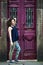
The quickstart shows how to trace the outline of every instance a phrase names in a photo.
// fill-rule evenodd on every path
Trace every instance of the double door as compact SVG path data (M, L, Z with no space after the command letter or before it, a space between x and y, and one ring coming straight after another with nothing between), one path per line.
M23 60L27 59L25 60L33 59L37 59L37 49L36 36L36 4L35 0L30 1L32 0L9 0L8 7L8 17L9 17L17 18L17 25L16 25L18 30L19 38L19 42L21 49L20 56L19 54L19 59L25 59ZM15 49L14 51L12 59L13 58L14 60L15 53ZM10 46L8 44L8 51ZM8 43L9 43L8 41L7 45ZM9 51L7 52L9 53ZM9 56L8 55L8 57L9 57Z

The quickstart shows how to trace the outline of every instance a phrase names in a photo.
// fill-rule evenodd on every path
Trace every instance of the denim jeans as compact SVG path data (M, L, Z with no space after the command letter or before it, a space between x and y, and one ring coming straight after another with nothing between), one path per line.
M17 41L13 43L13 46L10 45L9 57L9 60L12 60L12 57L15 47L17 51L16 50L16 54L15 59L18 59L19 54L21 50L20 46L18 42L19 41Z

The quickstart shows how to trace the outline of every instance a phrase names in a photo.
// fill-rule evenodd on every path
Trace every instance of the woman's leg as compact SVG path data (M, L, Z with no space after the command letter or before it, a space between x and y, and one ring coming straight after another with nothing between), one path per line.
M15 46L14 48L14 43L13 46L10 45L9 57L9 60L12 60L12 56L14 51Z
M17 40L16 42L15 47L17 49L16 53L15 60L18 60L18 57L21 49L19 44Z

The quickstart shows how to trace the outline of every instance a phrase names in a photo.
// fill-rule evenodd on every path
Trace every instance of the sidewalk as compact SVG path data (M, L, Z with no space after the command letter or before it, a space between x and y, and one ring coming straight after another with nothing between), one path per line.
M20 61L17 63L10 63L10 65L43 65L43 62L31 61ZM0 62L0 65L9 65L9 62Z

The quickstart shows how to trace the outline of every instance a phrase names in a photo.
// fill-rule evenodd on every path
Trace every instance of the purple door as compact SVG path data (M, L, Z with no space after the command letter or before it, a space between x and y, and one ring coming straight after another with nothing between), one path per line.
M13 1L9 0L8 7L8 17L12 16L10 17L16 17L17 19L17 27L19 35L19 41L21 48L22 49L20 54L19 59L36 59L37 58L37 54L36 47L37 49L36 44L36 1L34 0L30 1L32 0L11 0ZM15 49L14 51L12 59L13 57L14 59L15 53ZM9 46L8 45L8 47L9 47Z

